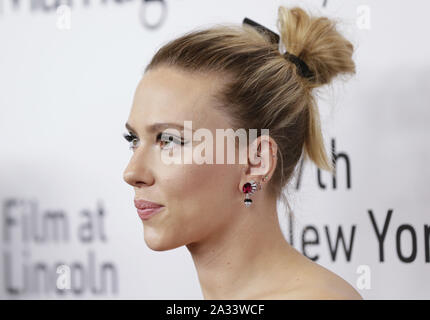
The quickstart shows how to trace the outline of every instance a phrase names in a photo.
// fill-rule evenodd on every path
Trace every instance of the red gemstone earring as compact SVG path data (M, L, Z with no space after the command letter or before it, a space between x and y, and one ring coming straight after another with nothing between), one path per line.
M250 199L250 195L254 193L257 189L257 184L255 181L251 180L251 181L244 184L242 189L245 194L245 196L244 203L246 207L249 207L252 203L252 199Z

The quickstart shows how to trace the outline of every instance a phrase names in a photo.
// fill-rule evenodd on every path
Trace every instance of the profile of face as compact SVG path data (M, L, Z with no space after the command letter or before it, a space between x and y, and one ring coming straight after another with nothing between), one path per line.
M226 129L231 128L229 116L214 108L215 101L213 96L222 85L222 78L196 73L192 73L166 66L161 66L146 72L138 84L127 123L127 127L135 139L132 144L132 156L123 174L124 180L134 188L135 198L154 202L165 206L162 210L147 220L143 220L145 243L152 249L158 251L171 249L219 236L222 230L238 219L235 214L243 205L243 195L240 191L240 184L243 179L243 165L237 162L232 164L204 163L167 163L162 160L162 152L184 151L185 148L191 148L193 141L184 140L187 127L182 130L172 125L184 126L184 121L192 121L192 129L206 128L211 131L212 135L216 137L216 129ZM164 124L171 124L165 127L157 124Z

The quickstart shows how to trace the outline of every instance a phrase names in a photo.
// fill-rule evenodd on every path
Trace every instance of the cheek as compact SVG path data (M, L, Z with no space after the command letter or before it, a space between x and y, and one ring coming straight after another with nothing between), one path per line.
M145 228L145 238L149 246L158 250L165 250L198 241L206 236L223 228L226 223L230 223L231 219L230 215L235 212L231 205L237 197L237 185L240 181L236 179L238 170L233 165L190 164L186 165L174 165L164 168L162 175L158 177L158 189L168 209L168 214L163 221L163 224L152 227L148 224Z
M204 214L207 212L219 211L227 204L233 202L233 198L237 196L237 186L240 180L239 171L235 165L221 164L188 164L186 165L173 165L165 170L162 181L160 181L162 190L168 205L173 210L182 211L181 215L196 214ZM220 216L220 212L216 213Z
M214 139L213 146L213 150L207 157L212 158L213 164L209 164L205 163L201 164L181 164L161 165L164 167L159 172L163 178L160 185L167 202L176 208L182 208L189 211L193 208L208 211L227 207L231 208L234 200L238 198L238 187L241 177L241 167L239 163L239 149L235 148L233 151L227 148L230 144L224 143L224 164L216 164L216 152L220 152L217 148L216 139ZM235 164L228 164L228 160L227 156L229 152L233 152L236 160ZM208 152L209 148L205 148L205 153ZM181 150L181 160L184 156ZM194 149L190 152L199 152ZM196 149L196 143L192 146ZM193 154L194 158L197 155Z
M218 198L217 193L223 193L223 191L234 190L234 183L236 170L231 165L209 164L203 164L199 165L195 164L189 164L187 165L181 165L170 171L169 177L165 177L164 182L168 184L165 186L169 193L176 194L182 198L182 200L186 200L194 195L199 195L201 196L205 194L212 195L212 198ZM199 201L199 199L194 200Z

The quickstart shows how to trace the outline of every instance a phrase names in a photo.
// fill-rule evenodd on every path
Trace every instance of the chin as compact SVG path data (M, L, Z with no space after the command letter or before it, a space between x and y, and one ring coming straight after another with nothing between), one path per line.
M152 237L145 234L144 237L146 245L152 250L155 251L165 251L174 249L179 247L183 245L184 244L169 241L166 239L161 238L157 237Z

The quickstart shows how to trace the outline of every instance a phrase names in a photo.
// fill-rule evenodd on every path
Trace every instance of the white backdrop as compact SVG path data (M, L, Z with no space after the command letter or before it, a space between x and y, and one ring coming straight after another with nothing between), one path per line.
M201 299L202 295L192 260L185 247L165 252L154 252L147 248L143 238L143 227L133 205L133 189L122 180L122 174L131 154L122 135L131 105L134 91L143 69L157 49L170 39L194 28L220 23L241 23L246 16L276 31L277 6L299 4L315 13L342 19L341 30L356 46L357 75L346 83L337 82L321 94L319 100L327 149L333 148L338 157L336 182L325 172L319 176L315 165L305 164L300 179L293 181L289 192L295 216L294 223L285 218L285 209L279 206L280 223L287 239L299 250L348 281L367 299L430 299L430 230L428 181L430 177L429 121L430 117L430 44L425 38L426 30L430 30L430 3L426 1L333 1L219 1L175 0L155 1L69 0L70 10L55 8L63 1L33 0L18 1L0 0L0 237L0 298L97 299ZM74 280L71 291L55 292L56 264L67 264L71 269ZM345 247L340 238L336 249L336 237L342 233Z

